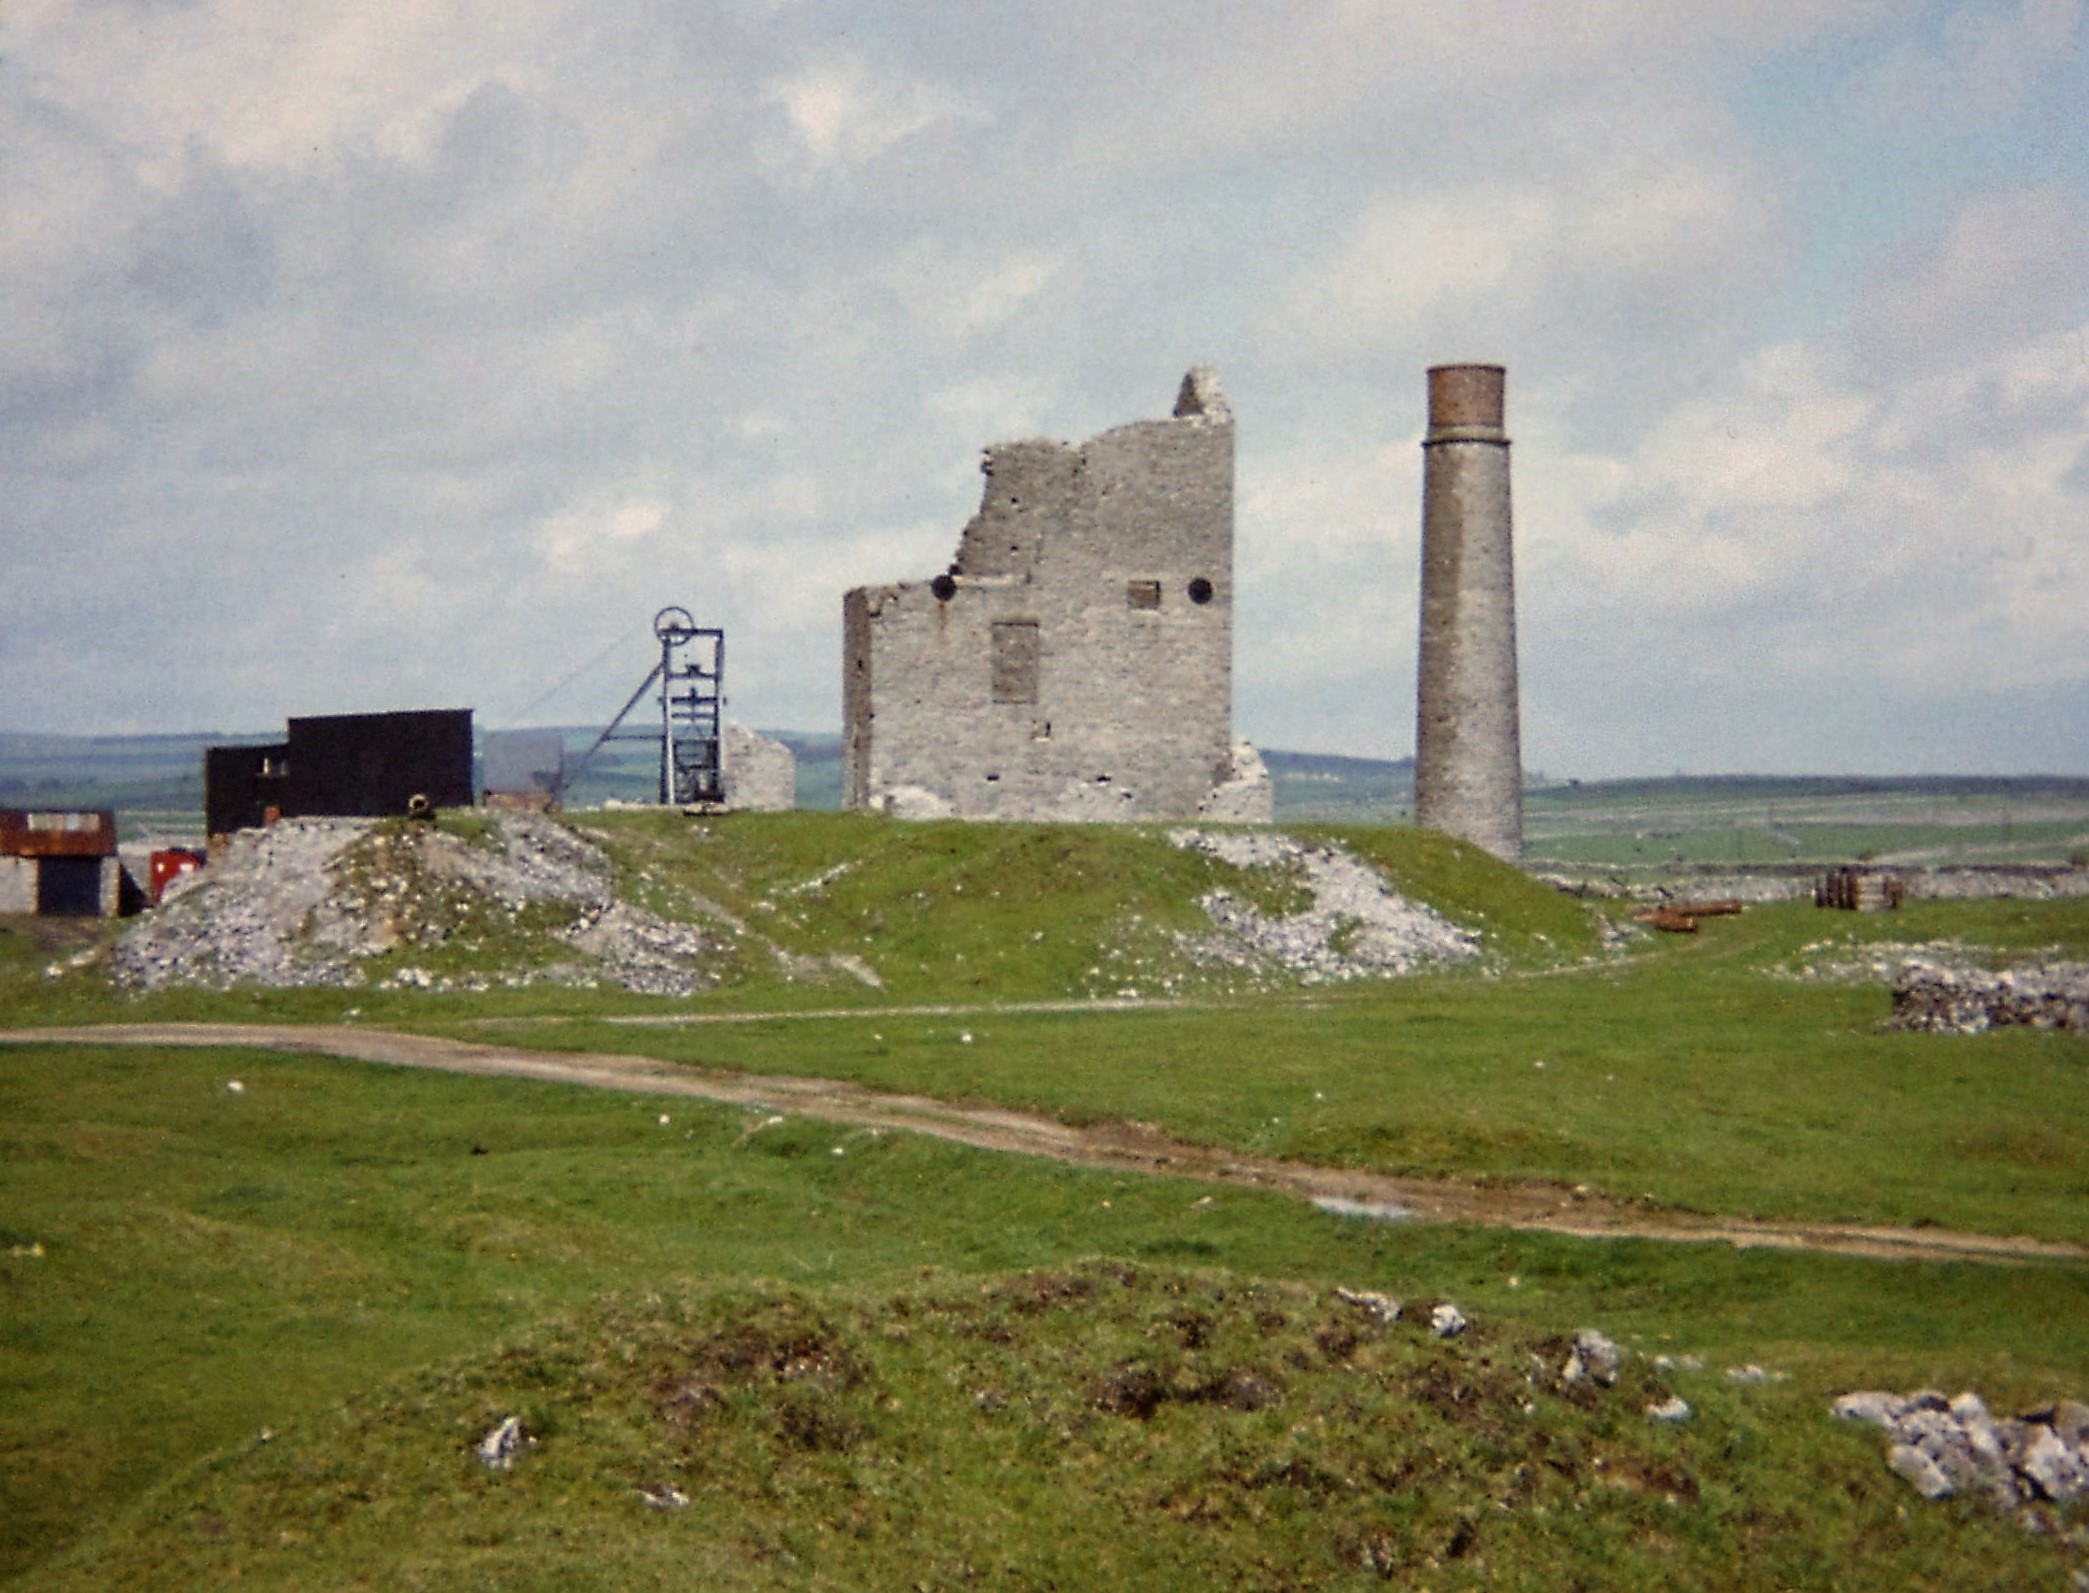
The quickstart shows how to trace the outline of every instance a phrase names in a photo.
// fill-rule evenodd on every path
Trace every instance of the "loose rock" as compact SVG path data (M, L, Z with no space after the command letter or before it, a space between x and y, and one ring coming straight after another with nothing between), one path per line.
M2089 1492L2089 1408L2072 1399L2033 1413L2030 1419L1995 1419L1984 1400L1970 1391L1949 1399L1936 1390L1921 1390L1906 1396L1869 1389L1839 1396L1829 1408L1835 1417L1879 1426L1892 1441L1888 1463L1926 1498L1943 1498L1955 1493L1981 1493L1998 1512L2022 1511L2035 1499L2064 1504Z
M477 1458L491 1470L505 1471L512 1468L525 1443L530 1441L518 1416L509 1415L481 1439L475 1450Z
M1333 1291L1337 1299L1358 1309L1381 1323L1390 1324L1399 1320L1403 1309L1402 1302L1386 1294L1373 1291L1354 1291L1338 1287Z
M1993 972L1952 966L1919 957L1902 962L1892 988L1893 1011L1888 1026L1899 1029L1972 1035L1995 1027L2022 1026L2089 1034L2089 964L2058 963Z
M1587 1380L1605 1387L1615 1384L1620 1370L1621 1356L1617 1345L1604 1334L1591 1328L1583 1328L1575 1334L1574 1347L1561 1372L1561 1381L1571 1384Z

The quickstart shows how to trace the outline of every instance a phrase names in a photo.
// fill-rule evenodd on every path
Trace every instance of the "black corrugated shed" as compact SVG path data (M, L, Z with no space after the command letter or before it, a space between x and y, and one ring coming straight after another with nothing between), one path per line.
M205 757L206 825L212 835L266 823L272 808L278 817L331 816L380 817L404 813L412 796L423 795L436 807L470 807L474 799L472 709L445 709L289 719L287 741L270 746L210 748Z

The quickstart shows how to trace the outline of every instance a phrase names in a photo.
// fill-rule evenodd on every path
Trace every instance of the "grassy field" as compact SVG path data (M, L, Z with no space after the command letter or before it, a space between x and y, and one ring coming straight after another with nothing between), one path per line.
M2089 1277L2080 1269L1908 1265L1408 1228L1336 1219L1269 1197L1019 1164L928 1142L656 1101L258 1056L62 1049L9 1052L4 1063L7 1202L4 1551L22 1587L261 1585L668 1586L687 1555L719 1586L959 1586L964 1561L988 1564L998 1585L1174 1586L1168 1563L1223 1565L1240 1585L1321 1585L1357 1575L1367 1542L1412 1586L1545 1585L1614 1565L1612 1585L2038 1586L2059 1576L2056 1548L1962 1506L1911 1512L1870 1436L1829 1425L1824 1401L1849 1385L1980 1387L1998 1404L2051 1397L2075 1385L2089 1349ZM658 1391L676 1354L738 1319L747 1293L840 1322L864 1380L835 1394L709 1380L726 1397L715 1433L681 1431ZM1329 1356L1313 1335L1340 1320L1331 1283L1458 1303L1482 1332L1446 1359L1411 1337ZM1092 1255L1144 1269L1223 1269L1176 1290L1154 1279L1107 1317L991 1309L1011 1270L1066 1267ZM1102 1381L1142 1356L1172 1384L1249 1364L1285 1389L1276 1414L1183 1399L1148 1424L1093 1410ZM1628 1387L1589 1409L1521 1387L1526 1349L1587 1323L1644 1352ZM508 1479L479 1472L466 1446L511 1411L543 1440ZM1287 1330L1262 1339L1211 1291L1270 1292ZM1638 1411L1662 1383L1699 1408L1681 1433L1652 1430ZM1190 1311L1213 1317L1215 1352L1198 1360L1161 1327ZM1001 1428L952 1417L985 1387L1015 1412ZM678 1484L699 1506L662 1518L634 1495ZM1625 1475L1677 1479L1614 1494L1593 1471L1604 1456ZM1544 1400L1540 1427L1572 1462L1556 1472L1519 1407ZM1654 1379L1645 1355L1697 1355L1705 1369ZM1483 1533L1477 1564L1444 1555L1467 1518ZM923 1294L1005 1322L967 1325L924 1308ZM1734 1386L1724 1367L1763 1364L1781 1380ZM1446 1375L1471 1401L1416 1401ZM1222 1486L1268 1472L1273 1490Z
M1526 846L1533 861L1605 867L1873 862L1903 865L2063 863L2089 853L2089 781L2066 779L1807 780L1678 778L1672 780L1593 782L1534 790L1526 802Z
M2079 1513L2036 1537L1965 1502L1923 1507L1884 1469L1878 1435L1829 1423L1826 1400L1850 1386L1978 1388L1999 1408L2089 1391L2089 1267L1893 1263L1355 1221L1251 1193L1022 1162L916 1139L695 1104L244 1052L0 1048L0 1565L9 1586L959 1587L1124 1586L2060 1587L2089 1554ZM111 993L94 972L95 925L0 926L0 1013L9 1024L163 1017L341 1020L897 1087L1093 1120L1140 1119L1203 1142L1363 1169L1568 1184L1710 1213L1881 1221L2089 1242L2089 1044L2061 1034L1884 1034L1883 962L1905 945L1951 940L1969 960L2089 955L2089 909L2078 903L1923 904L1872 918L1779 906L1610 953L1590 912L1463 847L1401 830L1332 831L1488 941L1480 969L1337 989L1229 985L1177 958L1214 864L1142 831L881 824L818 814L695 825L633 813L593 818L635 891L662 911L722 907L797 958L861 954L884 976L879 989L743 952L728 986L681 1003L596 991ZM1591 1324L1642 1353L1601 1401L1526 1381L1527 1355ZM1458 1303L1477 1327L1455 1344L1360 1323L1327 1292L1336 1285ZM1113 993L1123 973L1174 1000L1136 1011L1007 1012L996 1003ZM510 1412L539 1438L510 1474L479 1468L468 1446ZM1695 1407L1681 1428L1650 1425L1641 1407L1673 1390ZM1281 906L1288 883L1233 880ZM1722 1373L1751 1362L1776 1375L1745 1385Z

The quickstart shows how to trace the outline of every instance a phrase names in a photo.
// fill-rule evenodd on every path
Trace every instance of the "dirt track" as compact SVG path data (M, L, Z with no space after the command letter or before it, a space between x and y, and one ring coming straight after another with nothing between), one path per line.
M1664 1211L1546 1184L1486 1184L1385 1176L1231 1153L1174 1139L1149 1125L1119 1122L1077 1127L1036 1115L883 1092L816 1078L738 1074L622 1054L546 1052L354 1026L164 1023L0 1030L0 1043L239 1047L314 1054L464 1074L505 1076L646 1094L676 1095L921 1134L989 1150L1044 1157L1072 1165L1180 1177L1365 1208L1388 1218L1453 1223L1589 1237L1633 1237L1863 1256L2000 1263L2089 1261L2089 1247L1943 1230L1758 1221Z

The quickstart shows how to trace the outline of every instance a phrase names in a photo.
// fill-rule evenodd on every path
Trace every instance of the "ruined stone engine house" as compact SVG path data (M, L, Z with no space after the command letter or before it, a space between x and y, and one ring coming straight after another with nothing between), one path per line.
M844 806L905 816L1051 820L1270 819L1269 779L1251 748L1233 746L1231 728L1234 423L1214 373L1201 367L1186 376L1172 418L1120 426L1077 446L1039 439L989 449L981 509L964 529L955 563L936 579L854 589L844 596Z

